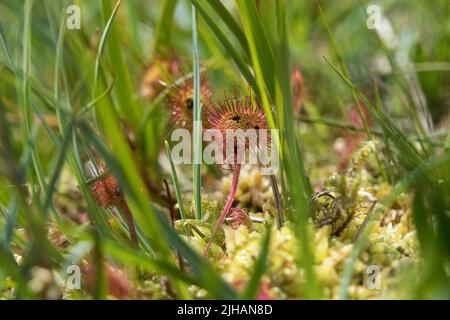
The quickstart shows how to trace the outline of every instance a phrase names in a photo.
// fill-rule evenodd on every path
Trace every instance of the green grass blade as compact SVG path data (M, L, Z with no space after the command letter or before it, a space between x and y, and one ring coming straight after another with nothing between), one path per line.
M258 96L260 91L257 84L255 79L250 70L244 59L240 55L233 45L226 36L220 29L212 17L210 17L197 0L191 0L192 4L196 7L196 9L218 40L219 43L223 46L234 62L242 74L244 78L255 92L256 92Z
M447 151L450 150L450 131L449 134L447 136L445 144L445 148Z
M368 108L368 109L382 127L387 136L394 144L398 150L402 161L408 169L413 169L424 163L421 156L402 131L384 114L382 110L373 106L373 105L361 91L357 89L355 85L340 71L331 63L325 58L325 60L348 86L352 89Z
M432 172L440 168L450 165L450 154L448 154L443 157L432 159L427 163L418 167L396 184L387 197L382 200L380 204L375 207L372 214L367 218L367 222L363 224L362 228L358 237L355 242L351 253L345 264L338 293L338 299L347 299L348 295L348 288L351 282L354 270L354 266L357 260L367 245L368 237L377 225L379 221L384 215L387 209L390 208L397 198L398 196L411 190L416 184L421 184L420 180L427 176Z
M171 168L171 174L172 182L174 187L177 200L180 212L181 218L186 220L187 216L185 210L183 198L181 190L179 183L175 166L172 159L171 152L171 151L168 143L166 139L165 144L166 150L169 160Z
M94 78L94 87L97 88L98 77L99 73L100 65L100 60L103 54L106 42L106 40L111 30L113 21L116 15L120 5L120 0L118 0L106 24L103 32L100 39L98 50L95 61Z
M196 281L198 282L217 299L236 299L236 293L220 276L211 266L208 262L207 262L196 252L174 231L166 217L162 215L158 215L160 225L165 235L166 240L187 260L194 273Z
M331 47L337 59L343 75L347 78L350 79L349 73L345 64L343 58L337 45L336 41L324 16L323 10L319 3L317 3L319 10L321 19L327 33L327 35L331 44ZM361 118L362 125L364 129L369 140L373 140L372 134L368 126L366 117L363 112L360 101L355 90L351 89L352 98L357 109L360 120ZM378 153L375 155L380 171L384 177L385 181L389 181L387 174L384 167L379 158Z
M260 77L264 80L265 85L270 97L273 99L275 90L275 63L274 54L261 20L257 12L255 1L236 1L239 11L245 34L249 45L250 55L251 56L254 68L256 80Z
M132 265L149 271L158 273L162 276L169 276L189 284L200 285L198 281L197 281L189 275L180 271L178 268L164 261L155 260L135 250L121 246L114 242L110 241L105 241L103 244L103 248L106 254L126 265ZM189 298L188 296L183 298Z
M46 213L51 204L52 200L53 193L55 192L57 182L60 176L62 169L64 163L66 158L66 152L68 148L70 141L72 137L72 124L70 124L66 130L66 136L64 137L62 145L60 147L56 165L49 181L47 185L48 187L46 191L45 199L43 205L43 209L44 213Z
M72 127L66 125L66 118L71 115L69 113L72 108L68 96L66 97L67 101L61 100L61 85L60 81L62 80L64 89L71 89L64 74L63 55L65 32L66 16L63 12L56 40L56 47L54 71L54 75L53 102L56 108L56 114L58 121L59 129L62 136L71 136L72 140L67 151L66 157L72 171L75 176L76 180L86 202L89 215L92 222L98 229L101 235L106 238L114 238L112 233L103 214L97 207L92 197L91 192L87 184L83 171L79 153L76 142L77 138L74 132L67 132L68 130L73 131ZM86 108L79 111L78 116L86 109L90 108L90 104ZM97 100L95 100L90 103L95 103ZM100 97L105 96L102 93Z
M2 269L6 271L8 275L10 275L13 279L19 283L21 282L21 274L20 269L17 263L12 254L9 250L5 250L5 248L4 244L0 242L0 264L2 267Z
M172 21L175 9L177 4L177 0L168 0L163 2L163 5L161 14L157 28L154 42L153 47L153 57L155 57L159 50L163 49L167 49L167 47L161 48L163 43L165 46L169 46L170 42L170 36L173 30Z
M116 83L115 89L114 91L118 101L119 106L118 107L126 122L129 122L131 125L139 122L142 111L134 98L134 94L132 80L124 59L124 55L122 51L122 46L120 42L121 37L120 28L118 28L112 23L116 14L120 4L120 0L116 3L115 7L111 11L111 5L109 0L101 0L103 18L105 23L106 23L104 32L108 32L110 35L106 44L110 65L111 72L115 75Z
M293 121L292 98L290 83L289 56L289 48L285 24L285 10L283 1L277 0L277 11L279 44L277 62L278 75L277 88L279 88L282 94L282 108L284 118L282 122L284 126L283 131L283 136L285 139L285 144L282 158L286 176L291 194L292 215L294 219L296 234L300 244L302 260L300 264L305 269L306 285L306 293L308 298L313 299L319 299L321 296L321 288L314 270L314 255L310 245L311 241L308 232L308 220L311 214L310 200L312 193L310 183L305 171L303 156L296 137L295 128Z
M0 22L0 39L2 43L3 47L5 51L6 57L7 55L8 62L13 71L16 75L17 77L17 73L14 64L12 56L12 50L7 40L7 38L2 26Z
M192 8L192 21L193 43L193 54L194 76L194 88L193 111L193 143L192 141L194 155L193 164L193 193L196 219L200 220L202 218L201 197L201 170L202 148L202 133L201 110L200 87L199 59L197 29L197 13L194 5Z
M270 96L274 97L273 91L274 89L274 62L272 50L268 45L267 38L262 28L261 22L256 15L256 9L253 2L241 1L237 1L245 33L249 46L252 63L254 71L259 94L266 116L270 128L272 129L276 128L270 101ZM265 52L261 52L261 50L265 50Z
M161 236L155 216L148 203L148 199L146 189L130 156L130 152L127 147L125 142L120 134L120 131L113 119L106 118L106 123L111 124L105 128L111 128L111 134L116 130L116 136L109 135L111 139L116 142L116 147L121 151L110 151L100 139L90 126L85 122L79 123L79 127L84 133L86 138L96 147L98 152L103 158L109 170L118 180L126 195L130 196L129 206L138 224L144 232L144 233L151 242L154 249L159 250L159 254L164 255L169 251L166 245L161 239ZM106 117L111 116L106 111L104 114ZM120 157L113 156L120 153Z
M245 35L236 21L228 10L223 4L220 0L212 0L207 3L215 10L215 12L219 15L222 20L227 26L239 42L239 43L246 54L249 58L249 53L248 44Z

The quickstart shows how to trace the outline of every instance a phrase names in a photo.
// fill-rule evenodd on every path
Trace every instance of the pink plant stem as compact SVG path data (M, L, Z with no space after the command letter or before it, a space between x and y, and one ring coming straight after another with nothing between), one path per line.
M232 167L232 183L230 192L227 199L223 210L215 226L210 239L208 242L204 251L204 255L206 256L212 243L214 240L218 232L230 210L237 190L238 182L241 168L241 164L233 164Z

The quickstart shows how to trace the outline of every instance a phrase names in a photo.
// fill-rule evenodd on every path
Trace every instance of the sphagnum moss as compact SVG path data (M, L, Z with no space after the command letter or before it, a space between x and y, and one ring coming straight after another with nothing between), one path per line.
M395 209L388 210L381 223L370 236L369 245L355 265L355 275L349 289L351 299L375 299L391 297L402 298L396 290L395 279L401 276L400 268L417 263L417 242L411 219L411 212L408 201L400 200ZM339 234L334 234L335 226L343 221L331 221L328 225L318 226L310 220L309 228L314 234L313 248L315 253L314 267L324 288L325 298L333 299L337 297L344 265L352 250L355 236L358 232L372 204L366 196L367 189L376 195L385 193L386 184L373 183L374 177L364 168L370 161L371 153L366 144L355 154L352 163L355 165L342 175L349 180L347 184L340 184L341 189L344 185L348 190L338 189L332 190L336 198L341 196L341 191L345 196L355 195L348 210L352 211L351 217ZM247 165L243 168L241 183L236 194L236 206L249 209L250 218L258 216L258 220L250 225L240 224L236 229L230 219L223 227L225 237L222 248L215 247L214 259L210 260L223 274L226 280L231 283L239 290L250 277L255 260L259 253L265 223L273 223L274 216L269 212L263 213L262 209L265 205L259 202L261 198L273 207L273 198L266 196L268 185L264 181L267 177L261 177L256 171ZM269 266L263 281L268 289L271 297L281 299L298 297L304 286L304 271L298 267L297 260L301 258L298 251L298 243L291 224L287 224L279 230L273 226L269 255ZM372 288L367 284L368 270L374 266L380 270L382 288ZM224 177L224 195L229 191L229 177ZM253 199L259 199L255 204L246 197L240 197L250 192ZM365 175L363 179L357 178L361 174ZM359 182L354 185L354 178ZM360 159L363 153L365 159ZM223 254L219 253L223 249Z

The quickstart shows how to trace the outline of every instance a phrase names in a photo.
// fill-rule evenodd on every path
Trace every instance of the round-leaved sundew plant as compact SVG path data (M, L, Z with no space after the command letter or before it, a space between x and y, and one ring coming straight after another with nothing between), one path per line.
M182 83L176 86L175 87L168 96L168 104L171 109L173 122L175 126L187 129L192 129L193 121L194 88L194 83L191 77ZM208 87L204 78L202 78L200 82L200 91L205 98L211 96L211 92Z
M266 140L266 147L270 147L270 137L268 134L268 124L263 110L259 104L254 102L251 95L246 96L242 99L235 93L229 97L226 93L223 101L214 102L211 97L206 97L206 104L204 110L205 119L211 129L219 130L222 135L222 144L225 158L230 154L225 150L232 150L231 155L233 160L225 159L225 162L231 164L232 180L231 188L223 209L215 225L210 238L205 248L204 253L206 255L220 228L224 222L231 209L236 194L242 163L240 159L242 155L237 152L257 152L258 148L250 145L245 137L239 137L240 134L252 130L256 135L258 142L261 138L261 133L264 129ZM227 135L230 131L234 131L237 136L232 139L227 139Z

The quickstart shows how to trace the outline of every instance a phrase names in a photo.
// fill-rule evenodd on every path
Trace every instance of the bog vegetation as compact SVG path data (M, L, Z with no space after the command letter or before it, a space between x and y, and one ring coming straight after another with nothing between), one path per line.
M366 1L202 0L128 1L102 0L96 1L4 0L0 5L0 299L239 299L412 299L450 298L450 107L450 8L447 1L381 1L374 5ZM279 130L268 138L279 155L279 170L273 175L263 174L264 164L209 164L197 162L178 164L173 158L172 132L182 127L192 135L192 157L203 152L203 129ZM246 142L240 146L247 153L256 152Z

